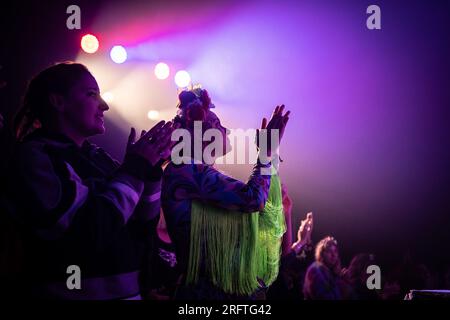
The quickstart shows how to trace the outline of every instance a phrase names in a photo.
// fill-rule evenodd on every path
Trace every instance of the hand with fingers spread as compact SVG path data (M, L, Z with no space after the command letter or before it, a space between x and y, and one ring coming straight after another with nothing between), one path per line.
M262 122L261 127L257 132L257 145L260 149L260 142L259 140L260 130L267 130L267 156L271 157L272 151L272 144L271 140L272 134L272 130L278 130L279 143L283 137L286 126L289 119L290 111L287 111L283 116L283 112L285 107L284 105L280 105L275 108L271 117L271 118L267 124L267 118L263 118Z
M136 130L132 127L128 140L126 154L136 154L146 159L154 166L161 160L167 158L170 153L170 149L173 144L171 140L171 133L178 127L171 122L161 121L148 131L143 130L139 139L135 142L136 136Z
M161 141L159 150L160 160L164 161L170 158L171 152L173 146L179 142L177 141L172 141L171 138L173 131L179 128L180 128L180 124L178 123L169 122L170 125L168 130L164 137L161 137L162 141Z

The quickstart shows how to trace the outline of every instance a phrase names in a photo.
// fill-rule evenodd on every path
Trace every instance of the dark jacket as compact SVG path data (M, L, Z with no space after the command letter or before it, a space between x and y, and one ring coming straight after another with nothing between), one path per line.
M305 300L343 300L343 294L341 289L342 285L342 280L339 275L334 274L328 267L321 263L316 261L310 265L306 272L303 292Z
M153 167L145 159L138 156L127 156L122 166L100 148L86 141L81 148L65 136L38 130L17 146L9 168L6 191L10 214L16 222L23 239L25 254L24 269L28 291L42 297L70 299L117 299L139 295L138 277L143 254L151 232L150 220L158 216L160 208L160 187L161 169ZM73 264L81 269L81 289L68 289L66 282L72 273L67 270Z

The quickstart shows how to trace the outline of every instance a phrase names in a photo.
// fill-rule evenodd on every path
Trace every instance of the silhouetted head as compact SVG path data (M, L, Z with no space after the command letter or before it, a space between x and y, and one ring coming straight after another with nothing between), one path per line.
M351 282L355 282L360 281L361 283L365 282L368 276L367 270L368 266L375 264L375 257L373 254L365 253L361 253L354 256L351 261L350 264L345 273L346 278Z
M221 153L213 155L216 158L222 156L229 152L231 148L230 142L228 136L231 132L222 125L218 117L211 109L216 107L212 103L208 93L205 89L197 88L195 89L182 91L179 95L178 114L174 119L174 123L180 123L180 128L188 130L193 136L194 132L194 124L200 122L202 126L202 135L209 129L219 130L222 141L223 149ZM202 144L204 148L210 142L206 142Z
M16 136L19 140L36 128L42 127L48 130L62 133L77 142L94 135L104 133L105 129L103 115L109 108L100 95L99 87L94 77L84 65L72 62L65 62L56 64L42 71L30 81L24 99L23 105L16 117L14 123Z

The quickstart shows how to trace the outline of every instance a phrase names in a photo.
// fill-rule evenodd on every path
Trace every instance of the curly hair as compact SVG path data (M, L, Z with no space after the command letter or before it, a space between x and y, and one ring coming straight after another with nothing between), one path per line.
M197 88L181 91L178 97L179 101L177 105L178 110L177 115L173 120L175 122L181 124L181 128L190 129L193 125L194 121L205 121L209 110L215 107L212 103L207 90L197 87Z
M316 261L322 261L323 259L323 255L326 250L333 246L336 246L337 248L337 243L336 239L331 236L328 236L320 240L316 246L315 253L315 257Z

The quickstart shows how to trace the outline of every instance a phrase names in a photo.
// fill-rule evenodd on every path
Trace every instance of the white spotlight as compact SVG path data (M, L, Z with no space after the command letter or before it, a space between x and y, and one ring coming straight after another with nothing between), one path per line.
M158 120L159 118L159 112L155 110L150 110L147 115L147 117L151 120Z
M181 88L186 87L190 84L191 80L190 76L188 72L184 70L180 70L182 71L178 71L175 76L175 82L177 86Z
M118 64L120 64L126 61L127 57L127 53L125 48L123 46L117 45L112 48L110 52L110 56L113 61Z
M113 93L108 91L109 92L106 92L101 95L103 100L107 103L112 103L114 99L114 95Z
M166 79L169 75L170 71L169 67L166 63L160 62L155 67L154 71L155 75L158 79L162 80Z

